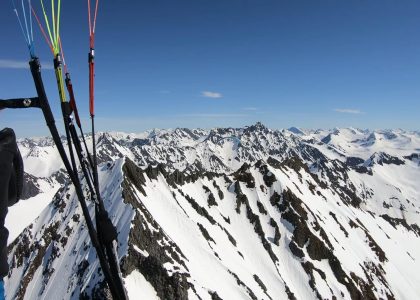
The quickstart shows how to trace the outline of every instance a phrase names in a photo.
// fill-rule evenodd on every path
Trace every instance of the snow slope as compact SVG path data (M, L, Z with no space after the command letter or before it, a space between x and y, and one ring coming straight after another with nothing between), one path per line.
M353 128L328 130L271 130L259 123L243 128L154 130L143 134L106 133L98 135L99 146L101 193L119 234L119 254L126 288L131 299L300 299L416 299L420 297L420 275L416 271L420 266L420 193L416 187L420 172L419 160L420 138L418 133L401 131L365 131ZM101 299L107 297L102 277L72 185L62 185L53 199L9 247L10 275L5 281L9 299L79 299L80 295ZM52 146L40 141L32 141L39 154L54 150ZM49 174L55 174L61 167L51 161ZM10 213L8 221L23 210L18 207ZM57 185L55 180L51 187L51 194ZM28 153L36 153L28 146ZM48 173L40 173L38 180ZM26 204L35 202L31 197Z

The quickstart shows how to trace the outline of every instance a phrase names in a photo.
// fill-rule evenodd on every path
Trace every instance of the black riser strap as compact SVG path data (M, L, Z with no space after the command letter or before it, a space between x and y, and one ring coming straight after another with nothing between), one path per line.
M78 157L80 164L83 173L89 188L89 191L94 198L96 194L93 186L91 181L91 177L86 166L86 162L83 156L83 153L81 148L80 141L78 138L76 130L73 124L71 123L69 127L70 134L76 149L76 153Z
M49 128L53 139L56 145L63 162L72 182L73 182L85 219L90 237L93 245L96 250L100 264L111 291L113 295L114 299L126 299L125 295L120 292L115 283L115 279L111 273L105 254L100 247L97 234L92 222L81 187L73 171L62 144L55 122L45 91L41 75L41 71L39 61L36 57L29 62L29 63L35 86L37 91L41 109L42 109L47 125Z
M31 97L33 98L28 98L8 99L0 99L0 110L3 109L7 108L11 109L30 108L40 108L39 98L37 97Z

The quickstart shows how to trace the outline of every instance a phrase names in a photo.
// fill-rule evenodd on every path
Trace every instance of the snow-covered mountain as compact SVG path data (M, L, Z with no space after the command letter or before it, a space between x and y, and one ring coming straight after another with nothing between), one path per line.
M259 123L243 128L153 130L139 134L115 133L101 133L97 135L101 189L105 204L119 232L119 255L125 283L130 299L395 299L416 299L420 298L420 205L418 182L420 175L420 133L400 130L381 130L373 131L350 128L327 130L307 130L294 127L289 130L272 130ZM52 141L48 139L25 139L19 141L26 168L26 199L10 209L6 225L12 229L9 250L10 273L6 281L7 299L106 299L103 279L73 187L68 183ZM92 214L95 206L89 203Z

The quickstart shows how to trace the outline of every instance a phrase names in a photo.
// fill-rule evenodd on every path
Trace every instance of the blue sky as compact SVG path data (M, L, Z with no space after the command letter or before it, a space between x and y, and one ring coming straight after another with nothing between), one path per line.
M122 1L100 1L96 39L96 116L98 129L137 132L152 128L242 126L261 121L271 128L286 128L292 126L315 128L327 128L349 126L364 128L392 128L419 129L420 99L420 1L368 0L363 1L309 0L284 1L276 0L182 0ZM25 67L28 54L9 0L0 3L0 98L36 96L29 71ZM87 75L88 29L86 1L63 1L61 35L80 110L88 131ZM0 126L14 127L19 136L44 135L48 133L40 111L0 111ZM52 57L37 27L35 31L36 52L45 68L43 75L50 102L61 126L58 97L51 65ZM39 13L39 1L32 0Z

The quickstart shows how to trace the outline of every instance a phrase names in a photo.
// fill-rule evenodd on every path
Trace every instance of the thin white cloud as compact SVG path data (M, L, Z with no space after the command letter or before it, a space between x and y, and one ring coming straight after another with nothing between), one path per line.
M204 97L208 98L212 98L217 99L217 98L221 98L224 96L221 93L208 91L204 91L200 94Z
M256 111L259 109L255 107L245 107L243 108L242 109L242 110L249 111Z
M0 59L0 69L29 69L29 63L26 61L11 60L5 59ZM43 69L53 69L53 66L50 64L41 64Z
M337 108L333 110L340 113L357 114L361 114L365 113L357 109L347 109Z
M188 114L178 115L181 117L185 117L204 118L222 118L239 117L245 117L249 115L245 114L231 114L217 113L213 114L205 113L191 113L193 114Z

